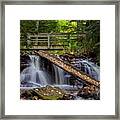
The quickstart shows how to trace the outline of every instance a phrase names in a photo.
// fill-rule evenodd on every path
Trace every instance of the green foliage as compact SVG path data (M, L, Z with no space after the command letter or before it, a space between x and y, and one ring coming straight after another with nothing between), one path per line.
M51 45L53 44L62 45L64 46L64 50L62 51L52 51L52 53L58 54L62 54L66 53L73 54L77 56L83 56L95 58L95 60L99 65L100 55L100 21L98 20L21 20L20 23L20 39L24 41L21 45L21 48L24 48L25 45L28 48L32 47L32 44L30 45L27 44L28 36L28 34L33 34L43 33L47 33L51 34L56 33L66 34L66 36L54 36L50 38L52 40ZM76 35L76 36L73 35L77 34Z

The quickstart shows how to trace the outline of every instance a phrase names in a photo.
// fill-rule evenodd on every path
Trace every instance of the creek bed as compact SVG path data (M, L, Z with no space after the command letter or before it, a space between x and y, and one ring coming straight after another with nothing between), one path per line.
M90 89L86 87L87 88L79 88L79 89L76 87L72 88L74 87L70 86L66 85L67 86L61 85L63 86L58 85L54 86L49 85L42 87L37 88L39 87L21 87L20 91L20 95L21 99L30 100L86 100L84 99L92 100L97 99L98 101L99 97L99 94L95 93L96 92L92 93L92 91L90 94ZM85 91L88 89L88 92ZM58 87L59 86L61 87Z

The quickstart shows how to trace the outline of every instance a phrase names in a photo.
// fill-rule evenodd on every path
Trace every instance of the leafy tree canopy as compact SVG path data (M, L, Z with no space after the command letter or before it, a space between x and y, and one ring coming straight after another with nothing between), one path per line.
M53 51L51 52L60 54L67 53L73 54L77 56L84 56L88 57L95 58L95 60L99 65L100 55L100 21L98 20L21 20L20 23L20 39L24 41L26 41L28 38L28 34L32 34L45 33L64 33L68 34L68 36L67 40L60 40L56 37L55 41L57 44L64 45L64 50L62 51ZM78 35L77 36L74 41L73 39L74 38L70 36L74 34ZM22 45L21 46L22 48Z

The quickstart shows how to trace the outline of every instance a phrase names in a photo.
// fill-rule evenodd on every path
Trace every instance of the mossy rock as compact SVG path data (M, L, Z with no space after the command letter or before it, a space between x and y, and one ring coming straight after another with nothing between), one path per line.
M39 96L44 100L56 100L62 98L63 98L63 96L65 93L63 90L57 87L47 85L46 87L36 88L32 90L37 94L39 95L37 96Z
M58 87L51 86L47 85L46 87L37 88L29 89L21 89L20 92L21 90L20 95L21 99L37 100L41 100L39 99L46 100L58 100L63 98L64 95L65 97L66 92Z

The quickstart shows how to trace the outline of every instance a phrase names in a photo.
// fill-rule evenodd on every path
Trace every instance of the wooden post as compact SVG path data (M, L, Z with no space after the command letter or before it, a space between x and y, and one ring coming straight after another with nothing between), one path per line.
M48 50L50 47L50 35L48 33Z

